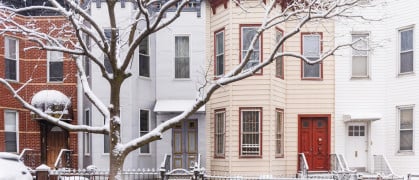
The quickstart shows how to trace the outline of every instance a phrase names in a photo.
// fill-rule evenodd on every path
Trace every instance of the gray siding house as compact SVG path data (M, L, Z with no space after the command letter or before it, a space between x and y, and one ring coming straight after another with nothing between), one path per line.
M205 13L200 13L205 11L204 3L196 2L191 2L189 6L185 8L180 17L172 24L151 36L139 46L131 67L132 76L123 83L121 97L122 141L126 142L148 132L161 123L175 116L190 106L196 96L200 80L204 78L205 64ZM132 153L127 157L124 165L125 169L149 168L158 168L163 160L165 153L172 156L172 168L188 168L191 162L197 160L199 153L202 157L202 163L205 164L205 108L201 108L197 113L190 117L187 121L164 133L162 140L153 142ZM92 165L100 169L107 169L109 160L109 140L107 136L94 134L79 133L79 167L83 168ZM97 126L104 125L103 117L96 109L87 102L80 89L78 117L83 119L82 123ZM101 76L99 68L94 65L86 65L90 72L89 79L92 89L100 99L106 103L109 99L109 88L107 83ZM124 27L131 22L131 17L137 10L136 5L126 1L123 5L119 2L117 14L117 19L127 19L118 27ZM102 18L107 12L106 4L93 1L91 7L91 15L98 20L106 32L109 23L106 18ZM174 16L174 12L167 12L166 17ZM121 39L124 31L120 29Z

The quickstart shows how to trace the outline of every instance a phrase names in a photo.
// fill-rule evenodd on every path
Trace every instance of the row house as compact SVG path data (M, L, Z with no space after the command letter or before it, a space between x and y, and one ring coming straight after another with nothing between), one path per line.
M205 62L205 12L205 5L199 1L191 1L183 10L179 18L167 27L151 35L139 45L130 69L132 76L126 80L122 86L121 97L122 142L127 142L148 132L165 121L181 113L195 101L196 93L205 72L204 66ZM123 167L128 169L147 168L159 168L165 154L172 156L172 168L181 168L188 169L192 162L196 162L199 156L205 157L205 108L203 107L185 121L172 129L165 132L162 140L153 142L129 154ZM92 164L101 169L109 169L109 139L107 135L83 133L79 141L80 152L79 161L79 167L85 167ZM89 82L93 91L105 104L109 104L109 85L102 76L99 68L93 65L85 64L86 69L89 74ZM121 1L116 4L117 19L124 19L124 21L118 21L119 33L122 42L127 36L124 28L133 22L132 16L138 9L135 3ZM86 97L79 95L79 102L83 102L79 109L79 117L83 119L84 124L95 126L102 126L104 122L101 113L89 103ZM107 12L106 3L97 0L91 2L90 13L107 35L110 27L108 18L102 18ZM166 19L175 15L173 8L165 14ZM93 49L98 57L102 56L106 67L106 60L100 52ZM139 22L138 29L145 27L144 22ZM107 73L112 73L109 67ZM160 5L156 5L157 12ZM205 165L205 158L201 162ZM123 47L120 52L125 52Z
M375 161L386 158L395 173L401 175L419 171L417 164L419 156L416 152L419 148L418 137L418 112L419 96L417 96L419 78L416 74L419 67L418 59L416 55L419 45L416 39L419 35L416 28L419 23L417 18L419 5L413 0L402 1L404 2L390 1L385 4L381 1L371 8L353 11L371 19L380 20L367 22L342 20L337 22L335 27L336 39L336 44L346 43L357 40L354 51L349 48L341 50L336 57L336 85L335 91L336 99L336 118L335 122L336 152L344 155L350 167L359 171L374 172Z
M0 36L0 43L2 48L0 48L0 77L6 80L15 90L19 89L18 94L25 100L46 113L56 117L61 117L61 120L73 124L78 124L77 113L77 88L76 67L70 56L67 54L59 52L40 50L36 48L37 44L29 40L27 36L21 33L18 32L14 33L5 33ZM14 98L12 93L3 85L0 88L1 100L0 98L0 105L0 151L19 154L26 149L30 149L29 156L24 156L31 159L26 164L34 168L43 163L53 168L61 149L67 149L71 151L66 155L71 155L70 167L77 167L77 156L78 152L77 139L77 133L68 131L46 121L36 115L31 113L26 109ZM46 11L28 11L10 16L10 12L2 11L0 16L4 17L9 16L18 23L27 25L34 28L39 28L41 32L49 32L51 27L60 27L68 21L64 18ZM21 7L35 5L40 2L21 4L21 1L10 1L8 5L16 7ZM64 34L56 37L69 39L73 35L69 34Z
M320 171L329 170L329 154L334 151L334 106L335 62L332 56L323 61L312 66L297 58L285 57L264 68L251 77L225 86L216 91L206 105L207 145L207 158L206 169L213 174L225 174L247 176L296 174L298 166L298 153L305 153L310 169ZM239 1L250 12L244 12L241 6L236 5L236 1L224 0L208 1L206 22L207 28L207 59L211 60L210 66L213 79L221 76L239 64L264 16L264 9L257 0ZM300 32L285 43L281 50L296 53L301 53L307 57L315 59L320 57L322 51L334 47L334 24L330 20L320 23L311 23L303 27ZM296 26L296 22L286 22L263 32L255 48L254 54L245 69L261 62L270 54L277 40ZM282 8L279 4L274 8Z

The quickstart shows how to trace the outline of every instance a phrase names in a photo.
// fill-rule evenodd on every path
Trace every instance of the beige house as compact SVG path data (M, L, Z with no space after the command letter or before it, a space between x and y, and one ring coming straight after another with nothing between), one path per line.
M334 60L332 56L320 64L312 65L306 64L299 59L287 57L272 64L262 70L252 77L220 88L206 105L207 145L206 169L213 174L223 174L248 176L271 175L289 175L297 173L298 163L298 152L305 152L311 170L329 170L329 155L333 150L333 136L334 102ZM210 64L214 78L222 75L238 65L250 42L252 35L262 21L264 11L262 7L257 5L260 1L252 0L241 2L251 10L246 14L234 1L226 0L208 1L207 10L207 59L211 60ZM310 58L318 58L323 49L329 49L334 46L333 31L333 23L324 23L320 25L312 24L304 27L299 34L293 37L286 42L282 50L303 54ZM288 23L265 31L259 40L259 44L255 49L255 54L248 65L257 64L270 54L277 38L293 28L296 24Z

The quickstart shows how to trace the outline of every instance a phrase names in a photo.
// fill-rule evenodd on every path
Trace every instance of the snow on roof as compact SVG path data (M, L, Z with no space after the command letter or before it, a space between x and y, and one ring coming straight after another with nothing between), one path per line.
M195 102L195 100L157 100L157 101L154 108L154 112L182 112L189 109ZM200 107L197 112L204 112L205 110L205 106Z
M383 116L379 113L361 113L357 112L355 113L347 113L343 115L344 122L353 121L371 121L380 120L382 117Z
M39 106L45 104L46 106L53 105L63 105L70 106L71 104L71 102L69 98L61 92L56 90L41 90L33 96L31 103L31 104L35 106Z

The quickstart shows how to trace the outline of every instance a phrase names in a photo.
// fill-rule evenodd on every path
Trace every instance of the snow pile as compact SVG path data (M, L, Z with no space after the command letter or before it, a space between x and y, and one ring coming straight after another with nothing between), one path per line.
M70 106L71 104L71 102L69 98L65 95L59 91L55 90L42 90L34 95L32 99L31 104L37 107L43 106L45 105L46 107L54 105L61 105Z
M28 169L22 162L18 160L18 156L13 154L2 152L0 154L0 179L3 180L15 179L18 180L32 180L32 177Z

